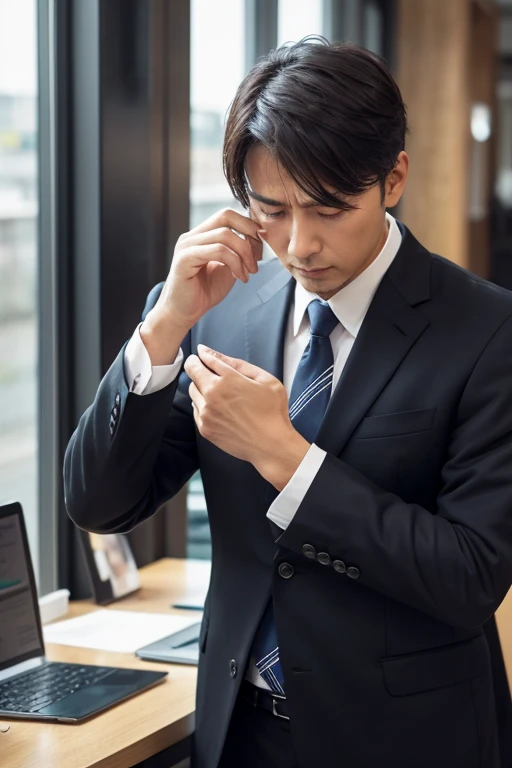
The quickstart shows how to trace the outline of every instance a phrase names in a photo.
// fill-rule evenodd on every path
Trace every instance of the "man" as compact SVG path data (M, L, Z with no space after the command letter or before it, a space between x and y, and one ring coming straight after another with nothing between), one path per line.
M67 507L77 526L99 532L127 531L152 514L200 468L210 517L213 550L211 583L201 633L194 764L198 768L245 766L295 767L500 768L489 650L483 628L503 599L512 581L512 296L427 251L385 211L398 203L407 179L406 116L400 92L381 60L360 48L307 40L271 53L248 74L235 96L226 127L224 162L228 183L250 216L224 210L179 239L167 281L150 294L142 323L111 367L69 445L65 463ZM275 251L277 259L260 264L263 240Z

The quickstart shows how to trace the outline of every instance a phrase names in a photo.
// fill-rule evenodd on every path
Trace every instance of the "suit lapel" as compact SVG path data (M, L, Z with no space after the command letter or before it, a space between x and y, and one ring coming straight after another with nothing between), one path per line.
M430 277L431 257L406 230L403 243L392 265L383 279L371 304L340 379L330 401L315 442L326 451L335 455L340 454L353 432L364 417L410 350L430 323L427 317L414 307L418 304L428 300L430 296Z
M279 272L257 292L257 304L248 309L246 316L246 334L247 360L253 364L269 372L281 381L283 381L284 340L289 311L293 297L293 290L295 283L288 271L279 265Z

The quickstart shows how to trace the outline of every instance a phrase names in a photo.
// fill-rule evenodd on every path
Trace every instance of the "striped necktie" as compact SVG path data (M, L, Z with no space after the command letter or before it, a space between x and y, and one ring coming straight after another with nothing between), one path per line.
M298 366L293 382L289 400L289 415L295 429L310 442L314 441L330 398L332 387L334 360L329 336L339 322L328 303L316 298L307 306L310 323L310 339ZM259 673L275 694L284 695L284 678L279 658L279 648L273 612L272 601L270 601L264 614L255 636L252 650Z

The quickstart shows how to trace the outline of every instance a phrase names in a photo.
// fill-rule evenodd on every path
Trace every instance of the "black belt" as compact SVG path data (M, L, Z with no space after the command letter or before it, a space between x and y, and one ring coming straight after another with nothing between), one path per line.
M244 699L256 707L262 708L277 717L288 720L290 719L286 702L286 697L258 687L245 680L242 682L240 692Z

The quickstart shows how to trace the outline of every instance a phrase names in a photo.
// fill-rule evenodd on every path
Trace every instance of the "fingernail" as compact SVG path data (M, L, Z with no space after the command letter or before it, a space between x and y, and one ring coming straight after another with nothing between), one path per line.
M198 353L200 349L200 351L214 356L220 354L211 348L203 344L198 344Z
M262 229L261 229L257 231L258 236L263 240L264 236L266 236L267 232L266 230Z

